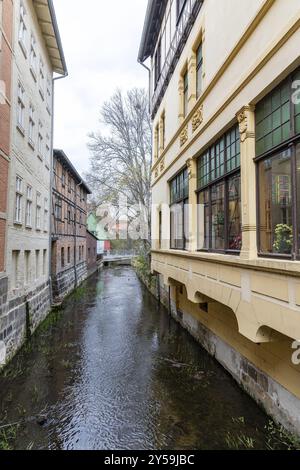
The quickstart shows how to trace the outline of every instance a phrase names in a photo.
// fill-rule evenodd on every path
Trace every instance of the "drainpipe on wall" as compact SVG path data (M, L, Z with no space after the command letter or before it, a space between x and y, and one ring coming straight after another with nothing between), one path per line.
M64 75L58 77L52 78L52 105L51 128L51 132L50 155L50 209L49 207L50 220L49 231L50 229L49 242L49 277L50 299L51 306L53 302L52 279L52 231L53 233L52 215L54 218L53 207L53 193L52 195L54 178L53 167L53 161L54 139L54 86L56 81L60 79L67 78L68 74L67 70Z
M150 110L151 95L151 69L144 64L144 63L139 60L138 63L148 71L148 110L150 115L151 109Z

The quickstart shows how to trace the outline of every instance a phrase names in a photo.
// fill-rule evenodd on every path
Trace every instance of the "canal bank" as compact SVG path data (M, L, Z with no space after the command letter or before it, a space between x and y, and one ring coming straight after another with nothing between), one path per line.
M300 436L300 420L298 391L299 385L299 366L292 364L292 357L291 340L273 332L272 342L255 344L240 334L237 321L231 309L209 297L196 294L193 303L188 297L187 287L171 277L167 278L156 271L155 274L151 274L148 265L142 257L134 260L133 265L140 279L156 299L165 306L171 317L190 333L199 344L225 368L242 388L246 392L278 423L294 435ZM283 386L287 379L289 384L294 384L295 394Z
M51 315L43 326L0 376L0 400L1 406L0 427L15 422L14 426L0 429L1 445L16 449L176 449L286 448L287 436L279 431L257 405L239 388L235 382L213 358L208 355L180 325L171 318L164 307L160 306L138 279L132 267L107 268L90 278L64 302L62 309Z

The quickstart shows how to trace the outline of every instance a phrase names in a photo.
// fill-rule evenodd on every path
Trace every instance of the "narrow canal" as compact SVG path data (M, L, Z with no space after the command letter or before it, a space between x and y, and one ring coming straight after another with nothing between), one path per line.
M144 288L130 267L108 268L91 278L66 301L63 309L51 315L35 336L4 371L0 377L0 448L27 449L174 449L284 448L285 437L281 437L263 412L235 383L232 379L167 313ZM13 426L2 427L9 423Z

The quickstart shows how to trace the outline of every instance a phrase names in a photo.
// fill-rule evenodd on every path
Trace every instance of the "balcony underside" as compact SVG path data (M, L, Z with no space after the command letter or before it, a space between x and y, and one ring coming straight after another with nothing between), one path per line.
M207 262L202 260L186 258L173 251L163 252L155 251L152 255L152 272L162 274L166 286L178 283L185 286L188 300L193 303L218 302L231 309L236 317L240 334L256 343L270 342L276 339L277 332L296 340L300 338L300 279L284 274L274 274L269 272L231 265L227 265L216 262Z

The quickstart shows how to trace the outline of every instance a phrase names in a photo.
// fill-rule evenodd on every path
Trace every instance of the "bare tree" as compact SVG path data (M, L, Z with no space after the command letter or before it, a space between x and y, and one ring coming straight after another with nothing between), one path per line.
M90 186L93 190L97 205L105 203L109 203L117 207L120 195L127 198L129 207L139 206L144 208L146 215L148 227L148 244L150 236L151 162L151 124L148 106L148 98L145 90L133 88L124 95L118 89L110 100L104 104L101 110L100 123L105 126L102 132L93 133L89 135L90 141L88 145L91 152L90 165L90 170L86 177ZM136 216L133 209L131 216Z
M102 132L89 134L90 140L88 145L91 152L90 167L87 179L94 192L97 204L109 203L117 207L120 195L127 197L129 207L138 205L145 208L150 235L151 162L151 124L148 106L148 98L145 90L133 88L124 95L118 89L110 100L104 104L101 110L100 123L105 126ZM132 211L131 216L136 216Z

